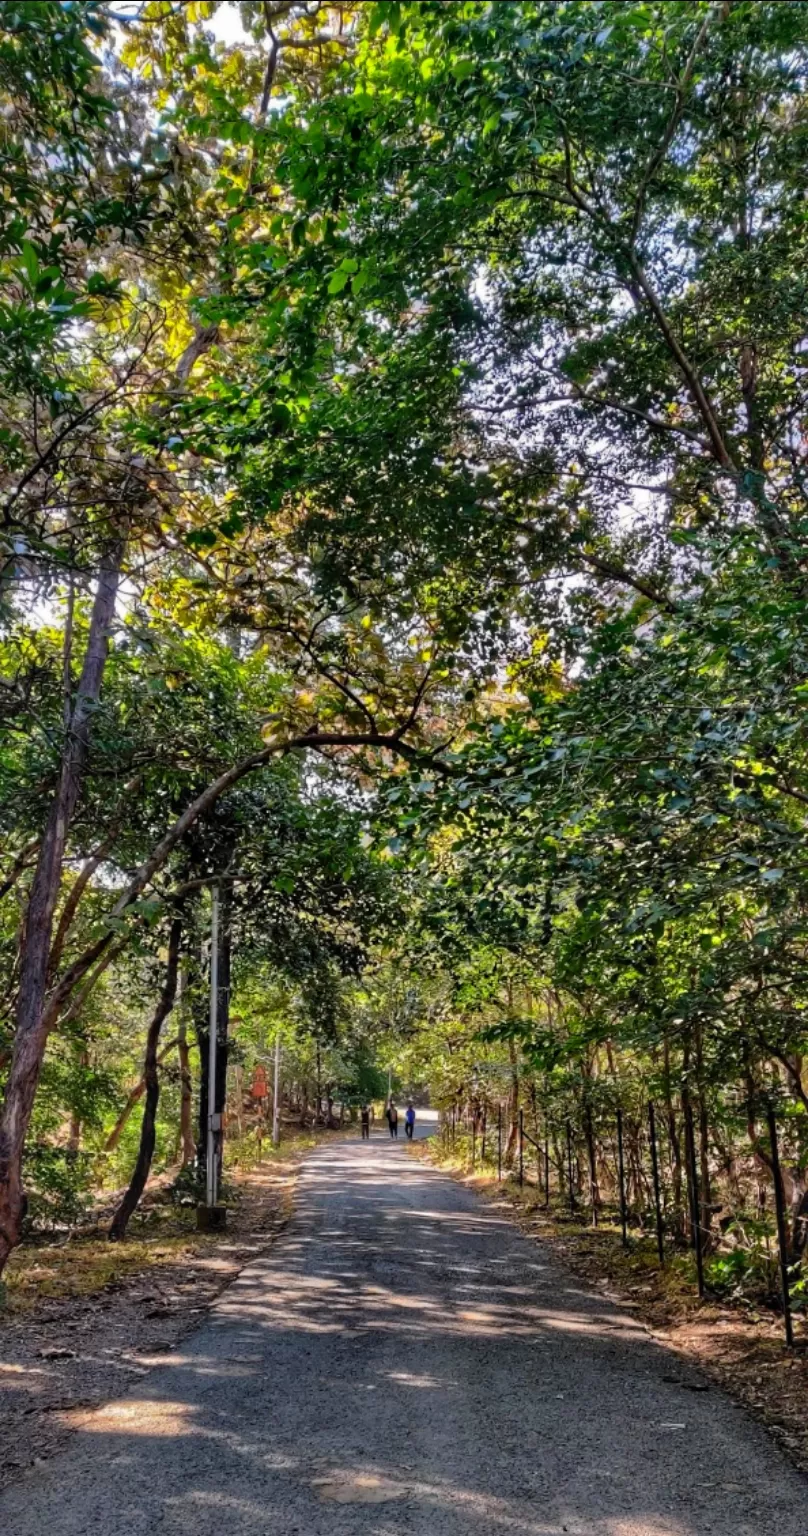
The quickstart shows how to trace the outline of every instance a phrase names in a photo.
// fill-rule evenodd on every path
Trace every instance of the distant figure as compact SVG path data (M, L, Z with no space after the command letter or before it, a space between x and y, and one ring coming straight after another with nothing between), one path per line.
M416 1115L412 1101L409 1099L405 1115L405 1130L407 1138L411 1140L413 1139Z
M367 1104L363 1104L361 1108L361 1139L369 1139L372 1108Z
M385 1113L388 1121L391 1138L397 1138L398 1134L398 1115L396 1105L391 1099L388 1103Z

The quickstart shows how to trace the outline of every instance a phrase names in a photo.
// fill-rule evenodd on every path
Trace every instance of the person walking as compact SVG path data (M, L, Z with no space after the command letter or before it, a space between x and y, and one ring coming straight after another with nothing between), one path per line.
M416 1115L412 1100L409 1100L407 1106L405 1114L405 1130L407 1138L411 1140L413 1139Z
M361 1106L361 1136L362 1140L369 1139L371 1118L372 1111L370 1106L366 1103Z
M389 1127L391 1138L397 1139L398 1133L398 1112L395 1104L391 1098L389 1101L385 1112Z

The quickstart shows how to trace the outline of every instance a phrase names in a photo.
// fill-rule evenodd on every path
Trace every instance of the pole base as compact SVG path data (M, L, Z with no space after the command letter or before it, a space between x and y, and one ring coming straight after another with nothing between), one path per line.
M201 1231L220 1231L226 1229L227 1221L227 1208L223 1205L217 1205L210 1207L201 1202L197 1207L197 1229Z

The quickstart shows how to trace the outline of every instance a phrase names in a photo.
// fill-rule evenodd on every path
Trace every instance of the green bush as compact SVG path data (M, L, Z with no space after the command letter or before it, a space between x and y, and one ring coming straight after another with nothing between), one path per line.
M725 1237L736 1242L734 1247L720 1250L705 1262L705 1278L710 1289L719 1294L734 1298L753 1297L770 1300L778 1291L778 1271L776 1253L776 1240L766 1219L747 1217L733 1222L727 1229Z
M85 1216L92 1203L91 1191L94 1173L94 1158L86 1152L39 1143L28 1148L23 1172L28 1203L25 1222L27 1230L63 1228L74 1226Z

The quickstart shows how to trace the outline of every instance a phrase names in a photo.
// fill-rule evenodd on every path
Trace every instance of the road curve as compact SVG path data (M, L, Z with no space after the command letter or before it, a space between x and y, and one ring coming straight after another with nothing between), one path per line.
M320 1149L306 1161L295 1218L274 1249L243 1272L197 1333L129 1395L90 1417L64 1454L32 1471L0 1497L0 1532L16 1536L372 1536L752 1536L803 1536L808 1526L808 1483L785 1463L764 1433L718 1390L700 1391L679 1360L653 1343L629 1315L582 1288L541 1249L478 1199L376 1132L370 1143L338 1143Z

